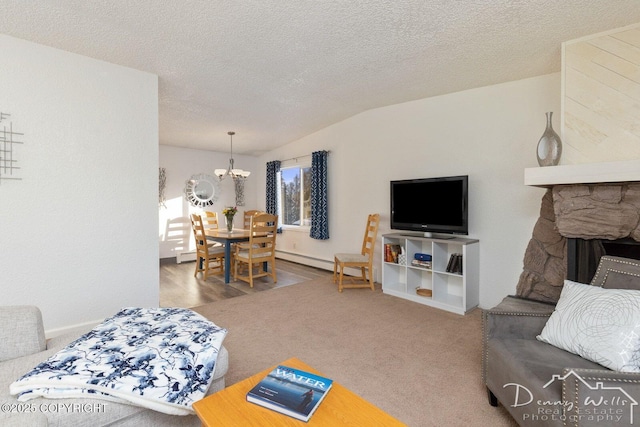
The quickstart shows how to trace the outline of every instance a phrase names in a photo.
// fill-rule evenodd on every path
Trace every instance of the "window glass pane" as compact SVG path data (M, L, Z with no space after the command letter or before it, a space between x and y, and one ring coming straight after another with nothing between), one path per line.
M303 168L303 194L302 219L303 225L307 226L311 226L311 167Z
M281 169L281 208L282 218L281 223L285 225L301 225L301 177L299 168Z

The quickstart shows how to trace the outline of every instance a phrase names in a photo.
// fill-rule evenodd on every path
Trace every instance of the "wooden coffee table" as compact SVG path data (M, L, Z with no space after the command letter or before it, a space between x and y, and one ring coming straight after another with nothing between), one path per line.
M307 423L265 408L247 401L246 396L250 389L276 367L274 366L194 403L193 407L204 427L235 426L321 426L325 427L336 426L382 426L389 427L405 425L380 409L339 384L334 380L333 386ZM291 358L279 364L323 375L296 358Z

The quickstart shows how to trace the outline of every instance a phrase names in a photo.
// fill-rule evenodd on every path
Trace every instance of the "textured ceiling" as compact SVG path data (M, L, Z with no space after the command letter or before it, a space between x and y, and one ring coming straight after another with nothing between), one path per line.
M159 75L160 144L223 151L229 151L228 130L235 130L234 149L236 153L257 154L285 144L368 109L488 85L560 71L561 42L640 22L640 2L636 0L316 0L99 0L1 0L0 5L0 33Z

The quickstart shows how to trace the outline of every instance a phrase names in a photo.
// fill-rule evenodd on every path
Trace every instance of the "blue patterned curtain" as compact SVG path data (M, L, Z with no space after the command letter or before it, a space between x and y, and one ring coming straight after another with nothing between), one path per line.
M327 165L328 151L312 152L311 190L311 222L310 237L315 239L324 240L329 239L328 212Z
M278 160L267 162L266 167L266 212L270 214L277 215L278 211L277 206L278 206L277 195L277 175L280 170L281 162ZM282 231L279 227L278 232Z

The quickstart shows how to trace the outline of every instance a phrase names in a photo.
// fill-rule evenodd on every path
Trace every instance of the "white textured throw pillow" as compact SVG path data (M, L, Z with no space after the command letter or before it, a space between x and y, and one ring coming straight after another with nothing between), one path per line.
M565 280L563 289L556 307L537 339L545 342L617 371L628 372L640 372L640 290L607 289Z

